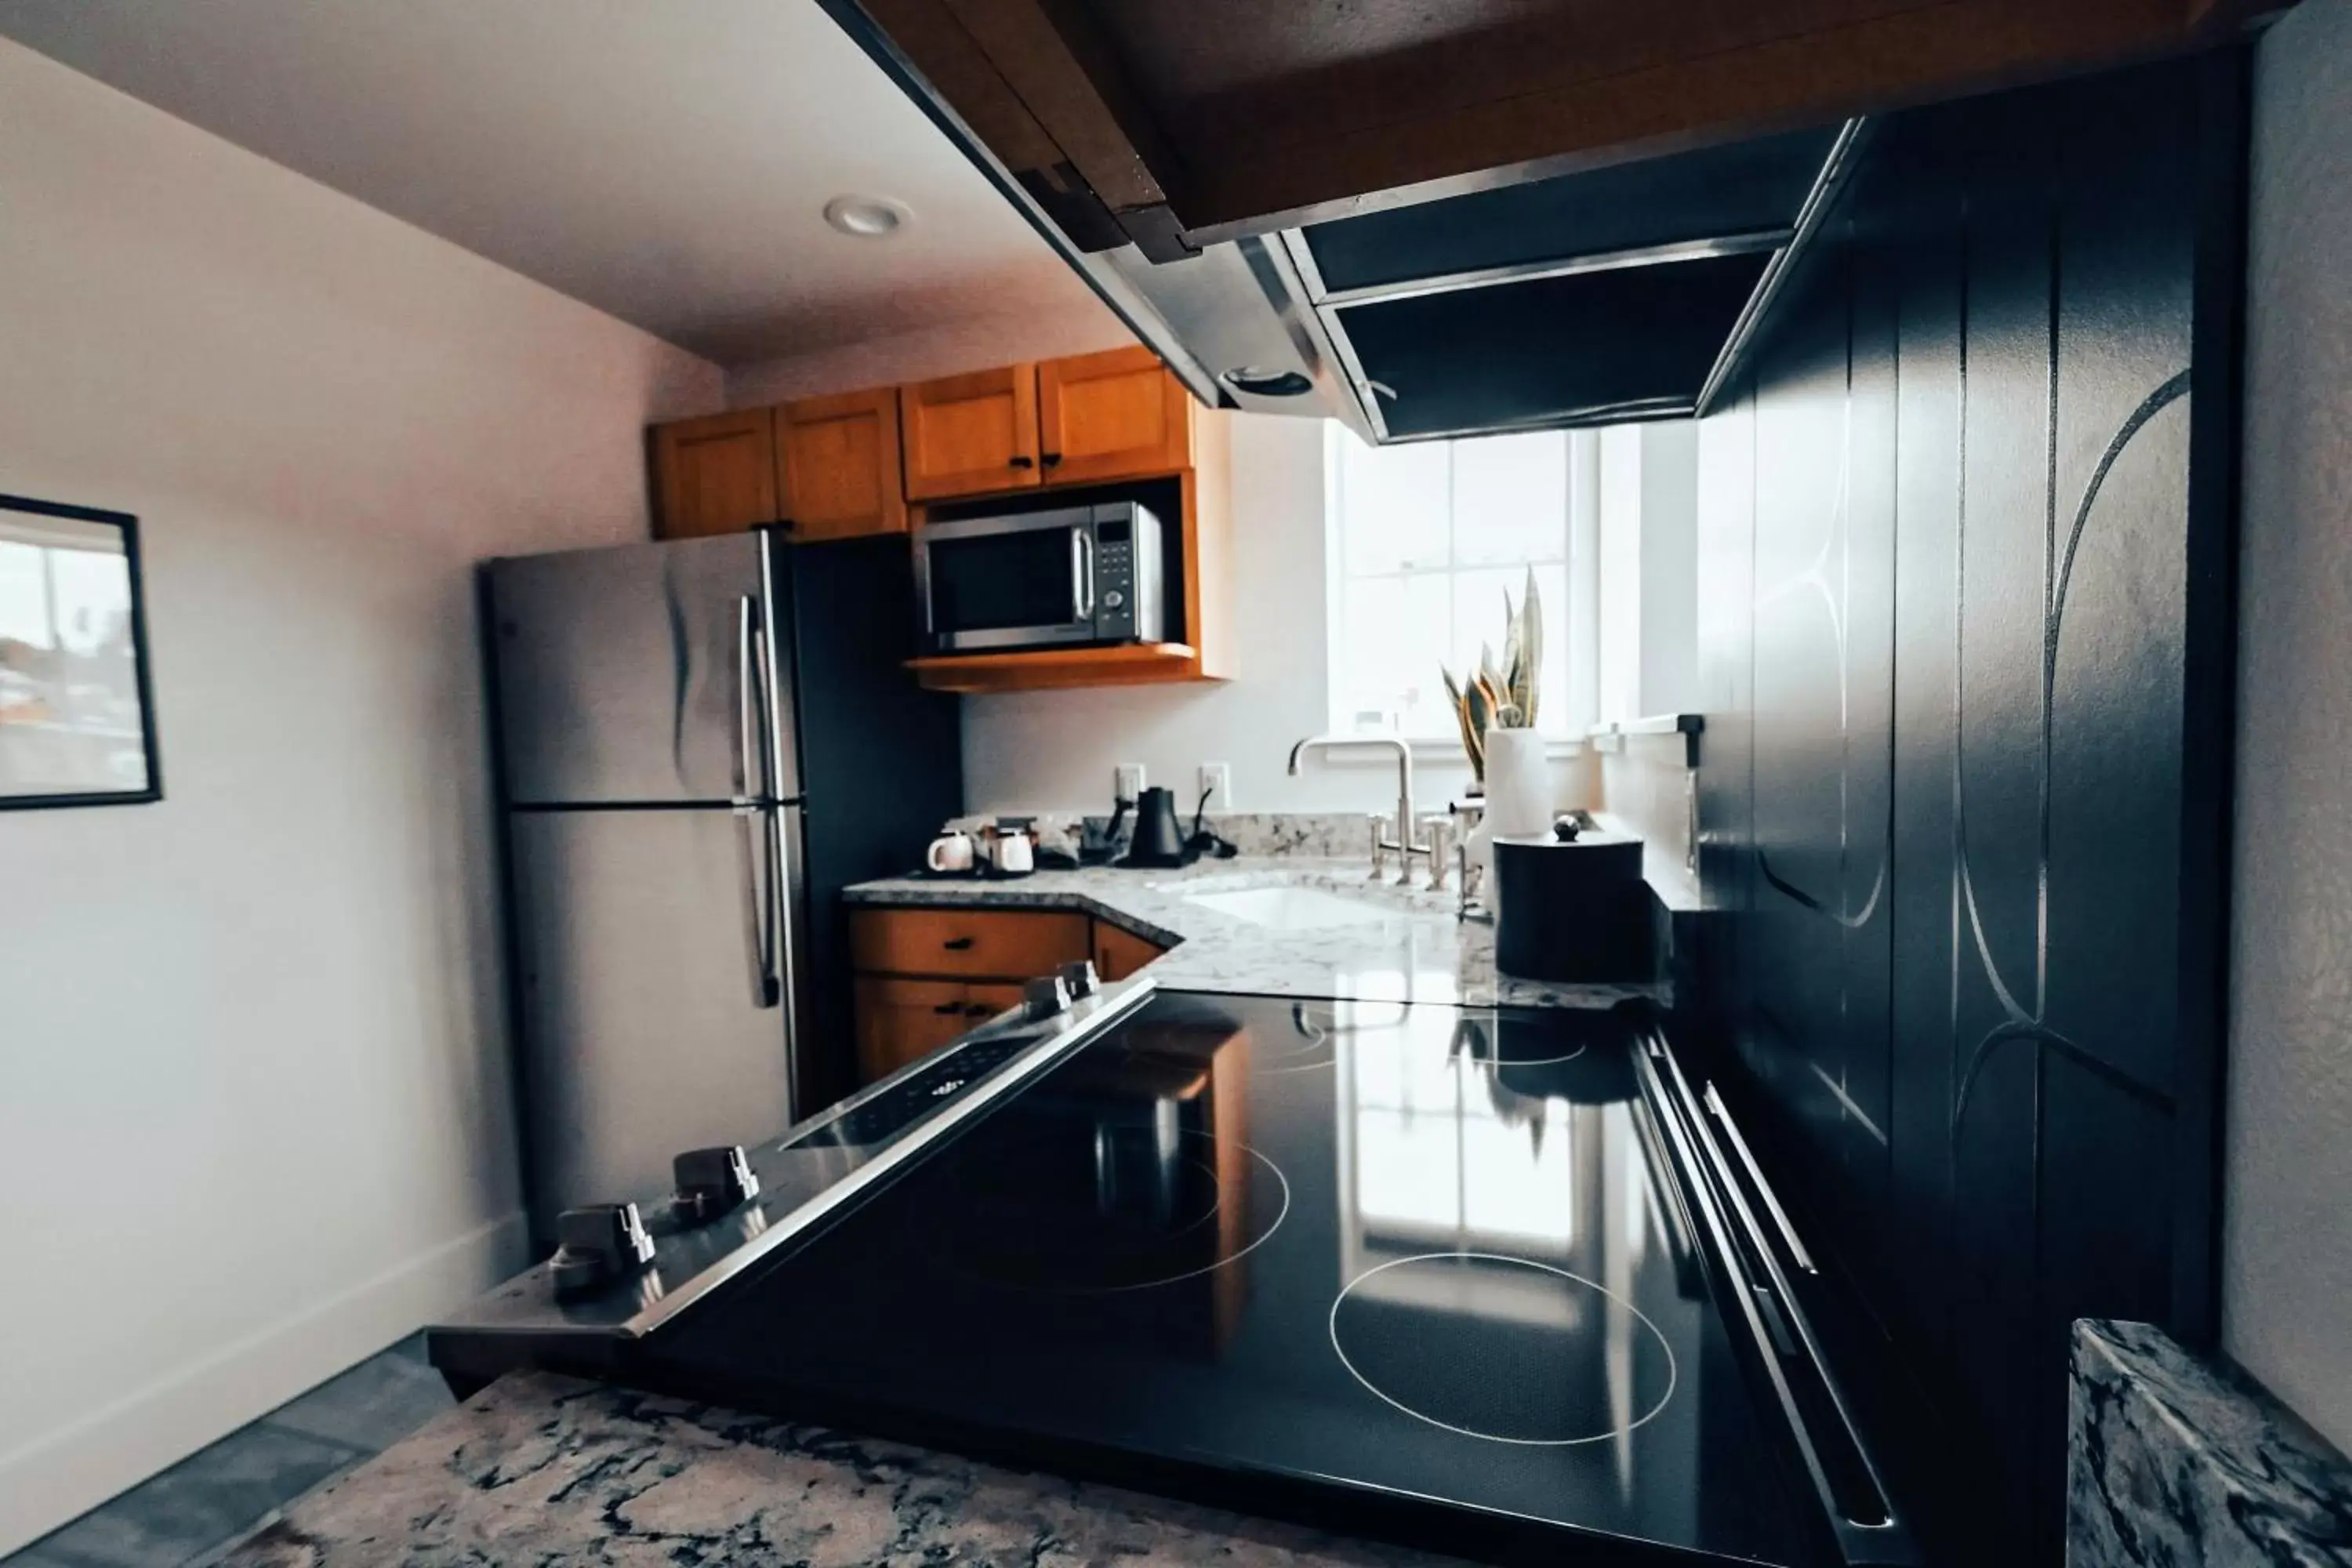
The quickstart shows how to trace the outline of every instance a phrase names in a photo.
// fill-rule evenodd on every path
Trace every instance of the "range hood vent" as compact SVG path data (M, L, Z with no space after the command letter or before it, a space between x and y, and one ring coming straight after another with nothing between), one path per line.
M1329 311L1336 342L1370 401L1378 405L1382 438L1402 440L1575 423L1612 423L1687 414L1769 262L1767 253L1756 252L1638 267L1585 271L1341 306Z
M1692 416L1723 381L1796 247L1818 222L1860 132L1854 124L1636 162L1308 226L1281 236L1318 336L1353 395L1352 422L1379 442Z
M1609 163L1540 178L1524 163L1465 191L1475 175L1444 182L1452 194L1415 202L1409 190L1358 197L1348 212L1286 230L1242 229L1236 238L1185 232L1164 203L1108 207L1001 79L957 79L1021 166L1016 175L870 19L867 0L821 0L1063 257L1205 403L1273 413L1337 416L1375 443L1696 414L1732 378L1759 321L1853 165L1865 121ZM941 64L971 63L943 37L921 35Z

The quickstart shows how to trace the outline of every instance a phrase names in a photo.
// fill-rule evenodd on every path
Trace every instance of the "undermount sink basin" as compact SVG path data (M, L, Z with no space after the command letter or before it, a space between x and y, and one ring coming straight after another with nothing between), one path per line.
M1263 926L1294 930L1334 927L1381 921L1391 911L1370 903L1314 889L1289 886L1189 894L1188 902Z

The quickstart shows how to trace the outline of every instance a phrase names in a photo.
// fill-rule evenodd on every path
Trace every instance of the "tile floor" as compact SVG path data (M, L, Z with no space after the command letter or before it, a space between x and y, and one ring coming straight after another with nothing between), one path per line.
M173 1568L201 1563L296 1498L389 1447L455 1403L439 1376L425 1362L421 1335L380 1352L0 1562L0 1568Z

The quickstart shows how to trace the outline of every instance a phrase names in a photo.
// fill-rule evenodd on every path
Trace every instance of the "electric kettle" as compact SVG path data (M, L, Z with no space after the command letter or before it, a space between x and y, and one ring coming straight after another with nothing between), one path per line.
M1137 817L1125 865L1146 868L1173 868L1185 864L1185 837L1178 820L1172 792L1169 788L1153 786L1141 790L1136 806Z

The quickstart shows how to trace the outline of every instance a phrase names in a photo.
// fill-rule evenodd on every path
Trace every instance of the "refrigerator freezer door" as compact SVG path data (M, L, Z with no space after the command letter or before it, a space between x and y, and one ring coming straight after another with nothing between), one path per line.
M776 679L754 682L774 704L768 762L743 765L746 605L751 609L752 676L771 646L789 647L791 605L770 587L765 536L745 534L499 560L489 567L507 797L519 805L720 803L749 794L788 799L800 793L789 660Z
M533 1223L543 1236L564 1206L651 1197L668 1189L672 1156L690 1149L761 1140L793 1121L789 932L800 924L793 895L774 898L771 867L802 863L799 812L717 809L528 811L510 816ZM758 983L763 963L780 983L772 993Z

